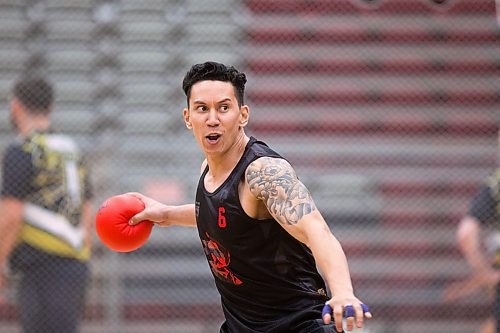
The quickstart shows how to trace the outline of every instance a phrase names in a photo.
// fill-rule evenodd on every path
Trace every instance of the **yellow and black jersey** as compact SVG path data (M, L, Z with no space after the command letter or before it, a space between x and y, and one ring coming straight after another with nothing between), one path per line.
M2 195L16 198L25 202L24 209L24 221L19 241L37 249L51 254L83 260L87 260L90 255L90 250L84 242L84 226L80 224L83 204L92 197L92 190L88 170L84 167L80 153L75 141L66 135L50 132L36 132L26 138L16 140L7 149L3 158L2 173L3 178Z

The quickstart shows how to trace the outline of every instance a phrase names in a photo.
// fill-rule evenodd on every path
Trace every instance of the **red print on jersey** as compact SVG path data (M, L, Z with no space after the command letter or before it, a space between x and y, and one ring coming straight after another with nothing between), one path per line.
M228 268L230 264L230 253L216 242L207 234L209 233L205 233L207 239L202 241L205 253L208 259L211 268L215 275L227 282L237 285L241 285L243 282L232 273Z
M225 214L225 208L221 206L218 210L218 224L220 228L225 228L227 224L227 222L226 218L224 214Z

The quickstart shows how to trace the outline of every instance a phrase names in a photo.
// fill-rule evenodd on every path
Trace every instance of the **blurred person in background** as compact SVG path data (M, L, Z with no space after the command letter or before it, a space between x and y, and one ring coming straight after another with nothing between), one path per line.
M225 321L220 329L222 333L258 332L319 333L342 331L343 315L347 318L347 328L362 327L364 318L372 318L367 306L355 297L346 258L341 245L331 232L304 184L299 179L289 162L262 142L246 135L244 129L249 120L250 110L244 103L245 74L219 63L208 62L192 66L183 80L183 89L187 97L187 107L183 112L185 124L192 131L205 157L197 190L195 204L167 206L138 193L132 193L144 202L145 210L132 218L130 224L134 225L144 220L150 220L161 226L179 225L196 227L218 290L220 294ZM325 280L332 294L328 297ZM318 272L317 265L325 279Z
M10 117L17 136L4 152L2 164L2 185L0 203L0 287L5 291L7 284L7 267L13 273L20 273L18 301L21 326L24 333L71 333L78 332L79 321L82 313L89 276L88 261L90 257L91 233L93 226L92 190L88 172L83 165L78 147L69 136L52 131L50 118L54 97L53 85L43 78L23 78L14 84L10 105Z
M460 249L473 272L473 277L470 281L469 286L470 292L481 287L491 288L495 289L495 298L492 315L482 327L481 333L491 333L495 332L500 333L500 242L500 237L492 237L491 241L496 243L491 251L493 255L493 263L487 252L483 250L481 233L481 229L487 225L492 226L497 229L496 232L500 232L498 223L500 223L500 166L493 175L487 178L486 182L482 185L472 200L468 214L461 219L457 231L457 238ZM500 128L498 134L498 162L500 162ZM468 291L464 284L460 292L464 293Z

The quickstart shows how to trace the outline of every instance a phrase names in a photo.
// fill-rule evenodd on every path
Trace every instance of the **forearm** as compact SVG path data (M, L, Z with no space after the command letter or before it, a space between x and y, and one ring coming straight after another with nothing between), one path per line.
M166 206L165 211L165 220L170 224L175 225L192 227L196 227L196 223L195 206L194 204L185 204L187 205L173 206Z
M308 236L309 241L308 242L319 269L324 277L333 297L337 297L347 295L353 295L353 288L350 274L347 259L339 241L333 235L325 224L323 228L313 232Z
M3 214L0 214L0 265L6 265L8 258L16 244L22 225L22 216L23 206L22 202L12 199L5 199L5 198L0 201L0 210Z
M5 219L1 218L0 219L0 265L2 268L7 264L8 258L14 247L16 243L19 232L19 228L14 228L6 223Z

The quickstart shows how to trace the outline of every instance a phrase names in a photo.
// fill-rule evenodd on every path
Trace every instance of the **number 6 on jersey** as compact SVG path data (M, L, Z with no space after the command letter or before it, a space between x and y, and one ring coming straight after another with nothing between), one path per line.
M225 228L226 226L226 217L224 216L225 212L225 208L221 206L218 210L218 224L220 228Z

